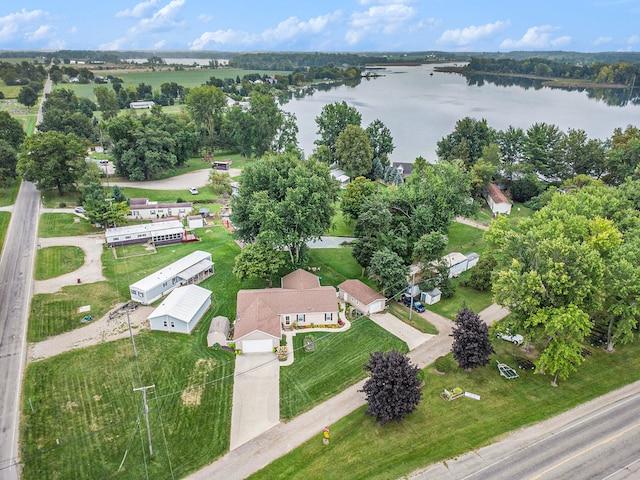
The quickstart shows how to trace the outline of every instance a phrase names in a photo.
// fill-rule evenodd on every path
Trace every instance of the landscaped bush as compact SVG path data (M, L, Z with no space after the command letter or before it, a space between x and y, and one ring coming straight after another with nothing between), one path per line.
M450 358L446 356L440 356L435 360L434 365L437 371L441 373L446 373L450 371L452 367L452 362Z

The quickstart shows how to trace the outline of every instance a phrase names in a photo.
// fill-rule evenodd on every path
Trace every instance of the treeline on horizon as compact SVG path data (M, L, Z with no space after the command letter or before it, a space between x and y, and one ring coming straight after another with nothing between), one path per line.
M461 73L488 73L530 75L541 77L548 77L578 80L586 80L597 83L631 85L635 83L637 77L640 73L640 63L621 61L613 63L596 62L586 65L581 65L559 62L554 60L537 57L529 58L524 60L506 59L478 58L473 57L468 64L460 69Z

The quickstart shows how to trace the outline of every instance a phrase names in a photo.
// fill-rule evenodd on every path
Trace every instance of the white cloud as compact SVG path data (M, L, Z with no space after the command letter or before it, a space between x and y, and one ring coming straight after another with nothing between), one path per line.
M609 43L613 41L613 37L599 37L592 43L597 46Z
M497 33L505 29L510 23L509 21L495 21L497 22L478 26L473 25L461 29L447 30L443 33L437 41L440 44L451 44L461 46L466 46L485 38L494 36Z
M159 0L150 0L136 4L133 8L127 9L120 11L115 14L116 18L129 17L139 18L143 17L146 13L155 7L159 2Z
M634 45L640 43L640 35L631 35L626 41L626 43L630 45Z
M166 43L165 39L157 42L153 45L154 49L161 49Z
M403 28L411 28L407 25L415 16L417 12L416 9L401 1L375 2L378 4L370 6L367 10L353 13L350 18L350 27L345 34L345 38L350 45L355 44L368 35L381 33L386 34L393 33ZM360 0L361 5L371 5L373 2L365 0Z
M40 25L35 31L26 33L25 36L27 40L31 42L40 40L48 38L54 29L51 25Z
M214 17L212 15L203 13L204 14L201 14L197 17L198 21L203 23L207 23L213 20Z
M74 34L78 31L78 29L75 25L73 26L69 29L69 33Z
M500 49L509 50L509 49L532 48L556 48L566 45L571 42L571 37L567 36L563 36L552 38L552 33L559 28L548 25L544 25L542 26L536 26L529 28L525 34L518 40L508 39L504 40L500 45Z
M208 44L248 46L272 46L284 41L292 40L301 37L307 37L320 34L334 21L343 14L339 11L306 20L301 20L296 17L291 17L281 22L274 28L265 30L258 34L251 34L247 32L228 29L211 32L205 32L199 37L190 43L190 49L195 50L200 50L205 48Z
M184 5L186 0L171 0L168 4L156 11L149 17L140 19L137 24L130 28L126 33L124 37L100 45L100 49L111 50L115 50L123 48L138 40L145 35L160 32L168 32L175 29L184 27L186 22L177 20L180 11Z
M0 41L6 42L15 39L15 37L24 35L35 28L37 28L36 23L40 23L44 18L48 17L48 13L42 10L36 10L28 11L23 8L22 10L12 13L0 18Z

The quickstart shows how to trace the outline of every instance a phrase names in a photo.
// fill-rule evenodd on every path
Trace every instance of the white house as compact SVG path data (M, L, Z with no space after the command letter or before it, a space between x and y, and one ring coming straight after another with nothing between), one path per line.
M430 305L437 303L441 300L441 292L437 287L432 290L427 292L422 292L420 298L423 303Z
M491 183L488 187L487 192L487 197L486 199L489 206L494 215L501 214L510 214L512 205L501 190L495 183Z
M338 285L338 295L340 299L353 306L364 315L380 312L385 309L386 301L386 297L371 288L359 280L355 279L349 279Z
M130 225L112 228L105 229L106 244L110 247L139 243L144 243L151 241L156 245L162 245L176 243L180 243L184 234L184 227L180 221L176 220L165 221L136 225Z
M350 178L343 170L339 169L331 169L330 172L331 177L336 180L340 183L341 188L346 188L346 187L350 181Z
M237 311L234 329L234 340L236 348L245 353L271 352L279 343L282 336L282 329L289 329L297 326L338 325L339 314L336 290L330 286L320 286L319 278L309 272L299 269L282 278L282 288L272 288L256 290L240 290L237 295Z
M155 105L155 101L137 101L135 102L131 102L129 106L132 109L150 109Z
M190 334L193 329L198 323L211 304L211 291L192 284L174 289L149 316L150 326L151 330L157 330Z
M191 212L193 206L192 202L166 203L152 202L145 198L132 198L130 201L130 212L126 218L153 220L168 217L174 217L183 218Z
M453 252L441 257L449 269L449 278L456 277L468 269L468 260L466 256L458 252Z
M176 288L185 285L198 283L212 275L214 272L214 264L210 253L197 250L156 272L130 285L130 289L131 299L136 302L147 305L167 294Z

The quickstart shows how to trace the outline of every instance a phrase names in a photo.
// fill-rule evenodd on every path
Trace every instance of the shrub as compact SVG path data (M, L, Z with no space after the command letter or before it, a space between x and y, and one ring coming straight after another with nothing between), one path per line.
M60 202L59 205L60 208L66 208L67 206L68 205L64 202Z
M452 367L452 362L450 358L446 356L440 356L435 360L434 365L437 370L442 373L446 373L450 371Z

